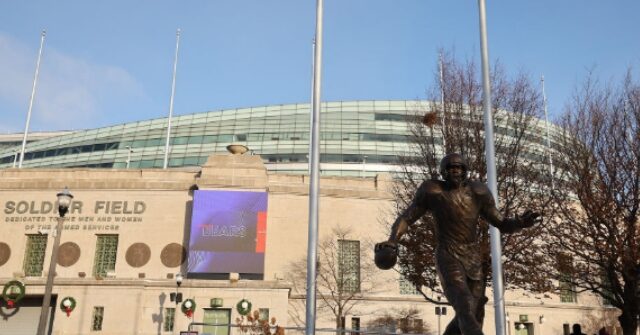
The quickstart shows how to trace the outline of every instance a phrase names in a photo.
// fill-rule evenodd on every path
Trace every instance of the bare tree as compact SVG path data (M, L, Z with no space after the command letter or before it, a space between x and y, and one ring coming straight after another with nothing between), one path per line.
M440 159L447 153L459 152L467 157L471 178L486 182L486 170L484 132L480 83L476 66L472 61L460 62L448 52L443 56L442 81L438 72L429 97L433 102L418 111L409 121L412 137L412 151L400 158L402 173L394 189L397 211L401 212L410 202L422 180L438 177ZM492 92L499 201L499 209L507 216L514 216L526 208L544 212L549 201L549 178L539 124L542 111L542 100L538 88L527 75L521 74L508 79L500 65L496 63L492 76ZM433 217L429 214L415 223L401 242L401 253L399 259L399 270L403 276L413 283L426 299L437 304L441 302L433 299L429 292L441 293L434 257L436 245ZM530 229L514 234L503 236L504 274L507 285L521 287L536 291L550 290L551 282L536 270L544 257L540 244L536 242L539 237L539 229ZM484 280L490 285L491 275L490 248L487 223L480 219L479 240L479 249L482 256ZM445 152L440 151L443 143Z
M421 314L420 310L414 307L410 307L408 308L391 308L390 310L386 310L379 316L367 323L367 330L383 333L395 333L399 329L401 333L405 334L409 333L416 334L425 334L430 332L430 327L420 318Z
M619 334L620 330L616 331L616 328L619 323L617 319L619 312L617 309L608 308L603 310L593 310L585 312L580 322L583 327L583 331L588 334L597 334L600 329L604 327L608 332L610 334Z
M576 93L564 116L563 123L566 133L558 146L559 154L556 164L559 170L564 172L558 180L559 187L554 191L556 224L548 225L548 232L552 238L548 241L549 259L558 261L556 265L550 264L548 269L556 280L568 282L578 291L588 291L601 297L609 304L620 310L619 321L624 335L636 334L640 312L640 213L640 84L632 78L630 70L623 82L617 86L600 84L591 75Z
M369 242L357 240L350 230L338 226L333 230L331 235L322 238L318 245L318 261L316 283L318 302L317 311L322 314L335 318L336 329L344 329L343 318L352 312L357 305L363 301L362 297L375 291L375 275L376 270L370 257L362 257L361 250L372 249ZM307 261L305 257L290 264L290 270L288 274L288 279L293 285L292 295L298 295L297 305L289 309L292 320L299 325L304 325L304 302L303 298L306 291L306 279ZM362 241L365 245L361 246Z

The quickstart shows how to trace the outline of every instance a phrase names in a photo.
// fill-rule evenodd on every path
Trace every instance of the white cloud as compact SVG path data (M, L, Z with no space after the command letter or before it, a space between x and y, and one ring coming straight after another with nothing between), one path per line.
M45 42L45 46L38 81L32 117L32 122L43 124L49 129L70 129L69 120L74 120L76 125L81 125L96 118L105 118L105 114L110 112L108 106L110 101L126 100L145 96L141 84L125 70L116 66L97 64L60 52ZM37 55L37 45L31 46L0 32L0 107L3 113L15 113L21 115L7 118L24 120L31 91ZM4 125L8 128L20 129L24 125ZM19 110L11 110L7 105L18 106Z

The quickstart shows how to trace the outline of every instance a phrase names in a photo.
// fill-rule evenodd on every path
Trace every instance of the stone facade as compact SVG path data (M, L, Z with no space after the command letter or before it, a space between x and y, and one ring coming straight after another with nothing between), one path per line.
M268 174L259 156L243 155L211 156L202 169L139 170L61 169L0 169L0 202L3 206L0 225L0 242L5 245L0 257L0 285L17 278L26 284L27 296L34 300L32 309L37 308L37 299L43 295L53 239L48 238L42 274L38 276L26 276L24 269L27 235L48 234L56 224L55 193L67 186L74 195L74 202L66 218L62 239L63 247L59 258L53 292L56 298L51 334L171 334L164 327L166 308L176 308L174 333L187 329L189 322L202 322L213 298L222 298L222 304L215 309L227 311L232 324L239 315L235 305L242 299L250 300L254 309L263 308L283 326L296 326L292 309L298 309L304 297L287 278L291 263L305 257L307 246L308 198L309 176ZM176 288L175 273L187 273L179 245L187 248L194 189L205 190L238 190L268 192L267 236L263 280L242 279L232 273L228 278L196 279L187 275L180 287ZM319 237L331 236L335 227L347 227L362 243L361 258L372 258L370 243L387 238L384 223L389 221L393 204L389 190L391 178L383 174L373 178L324 177L320 183ZM507 309L510 315L510 334L517 334L513 324L524 314L534 334L562 334L563 324L580 323L591 314L597 317L603 310L596 298L579 296L578 303L561 303L556 296L536 297L523 292L509 291L507 295ZM353 318L358 318L363 329L368 321L393 308L414 307L422 311L420 316L433 332L438 328L433 306L417 295L400 294L397 274L394 270L376 273L377 289L363 296L345 321L348 329ZM103 275L93 275L97 240L98 235L118 235L115 270ZM198 304L193 319L188 319L168 297L178 291ZM9 316L0 320L0 333L7 334L17 325L20 313L27 313L27 306L22 310L8 310L3 304L2 313ZM59 306L62 298L68 296L77 300L77 307L68 317ZM101 331L92 331L95 307L104 307ZM325 314L319 316L317 327L335 327L335 321ZM494 330L492 309L488 306L485 330L489 335ZM443 327L451 320L453 310L441 319ZM195 327L201 334L208 329Z

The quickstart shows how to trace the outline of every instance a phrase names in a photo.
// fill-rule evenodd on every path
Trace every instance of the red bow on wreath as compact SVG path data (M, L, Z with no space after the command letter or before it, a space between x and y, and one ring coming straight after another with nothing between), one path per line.
M182 304L181 309L184 314L189 318L191 318L196 307L196 305L195 301L191 299L186 299Z
M60 309L64 311L68 317L70 316L71 312L75 309L76 305L76 300L72 297L66 297L61 301L60 305Z
M12 280L4 285L1 298L5 301L8 309L14 308L19 301L25 296L25 287L23 283L16 280Z

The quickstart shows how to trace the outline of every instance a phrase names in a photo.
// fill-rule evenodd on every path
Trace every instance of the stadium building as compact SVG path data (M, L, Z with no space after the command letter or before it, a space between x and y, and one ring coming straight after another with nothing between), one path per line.
M202 334L242 334L234 325L248 307L258 313L261 319L275 318L280 326L295 327L304 319L305 284L296 279L295 264L306 259L308 210L308 105L283 105L186 115L174 118L169 169L162 169L166 119L151 120L91 130L55 134L29 143L22 170L13 167L16 145L0 150L0 205L0 285L18 282L24 285L24 297L9 309L5 300L0 300L0 334L35 334L54 243L53 232L57 219L55 194L67 186L74 196L61 236L47 334L177 334L190 328ZM394 271L371 270L372 243L386 239L394 203L390 189L398 153L408 152L406 118L424 106L424 101L328 103L323 105L322 166L319 223L320 241L334 241L337 261L333 274L345 281L344 292L354 295L353 306L340 321L350 330L376 329L375 321L392 315L399 319L383 330L394 333L407 323L434 334L454 317L452 308L443 316ZM506 291L509 335L566 334L572 324L581 323L589 334L600 328L608 310L598 298L568 289L559 295L535 295L522 291ZM317 328L335 328L337 322L332 314L318 311ZM492 295L489 291L484 332L494 334ZM225 149L232 143L247 145L251 152L233 155ZM411 318L400 320L401 310L416 310ZM6 291L20 293L17 283ZM301 330L287 329L288 334L303 334ZM64 302L73 300L73 308L70 312ZM182 302L176 302L176 293L182 294Z
M251 150L250 154L258 154L269 171L287 173L307 173L308 167L309 133L309 104L290 104L206 112L173 117L168 167L201 166L209 155L226 153L226 146L232 143L245 145ZM399 154L410 154L408 125L407 119L429 109L430 104L426 101L360 101L323 103L321 110L321 170L323 175L362 176L374 176L378 173L395 171ZM163 168L166 137L167 117L94 129L50 134L45 138L28 143L22 167ZM12 167L20 150L21 139L14 135L0 136L0 168ZM531 141L537 145L545 143L542 137L546 130L544 121L539 120L532 126ZM552 138L560 137L561 129L551 125ZM508 133L508 127L498 124L495 128L497 133ZM436 137L436 143L442 142Z

